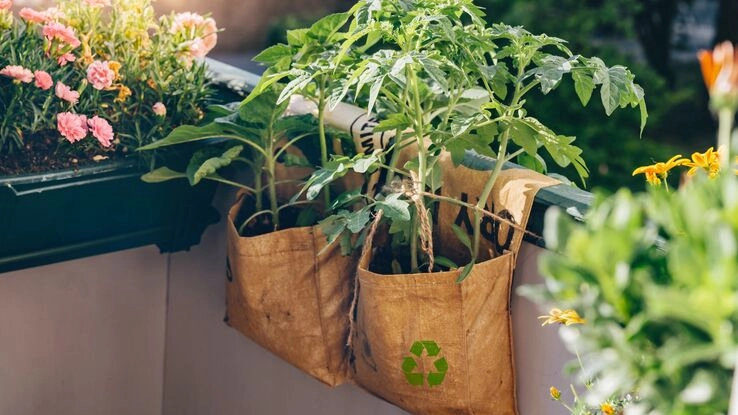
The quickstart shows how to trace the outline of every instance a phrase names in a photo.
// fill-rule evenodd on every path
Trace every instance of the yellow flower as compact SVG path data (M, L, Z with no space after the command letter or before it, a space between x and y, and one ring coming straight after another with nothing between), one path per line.
M114 72L115 80L118 80L120 76L119 71L122 66L118 61L112 60L108 62L108 64L109 68Z
M545 319L541 326L545 326L551 324L559 323L568 326L576 324L583 324L587 322L574 310L570 309L565 310L561 310L557 308L553 308L549 313L549 315L539 316L538 319Z
M121 84L118 89L118 96L114 99L116 100L113 101L122 103L125 102L128 97L132 94L131 90L127 87Z
M552 399L556 400L560 400L561 396L561 392L556 388L557 387L551 386L549 392Z
M710 178L714 178L719 173L720 167L720 161L719 152L714 151L713 147L711 147L704 153L695 152L691 155L691 160L685 160L684 165L690 168L686 175L693 176L699 168L704 169L708 174Z
M613 415L616 413L614 408L611 404L607 403L604 403L600 405L600 409L603 414L606 415Z
M665 180L668 176L668 172L675 167L685 164L689 161L680 157L682 157L680 154L673 157L666 162L659 162L652 165L639 167L633 171L632 175L641 174L645 174L647 182L654 185L659 185L662 179Z

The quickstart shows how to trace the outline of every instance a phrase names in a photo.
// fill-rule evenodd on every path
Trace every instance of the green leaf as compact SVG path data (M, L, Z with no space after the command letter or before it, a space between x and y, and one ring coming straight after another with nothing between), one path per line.
M212 154L218 149L206 148L200 150L193 155L186 170L187 177L191 185L197 185L202 179L215 173L221 168L230 165L231 162L241 154L243 147L239 145L230 148L217 157Z
M298 29L288 30L286 34L287 39L289 46L295 46L299 47L304 45L308 41L307 35L310 29L306 28L300 28Z
M409 204L403 200L400 200L401 194L395 193L387 196L384 200L375 202L376 207L384 212L384 216L393 221L410 221L411 217L409 209Z
M292 95L298 92L303 90L314 78L316 74L300 70L293 70L290 74L296 77L289 82L284 88L279 96L277 102L278 104L284 102L289 99Z
M296 220L296 226L300 227L313 226L317 222L318 216L318 211L312 206L310 206L301 210Z
M543 58L540 66L528 72L540 82L543 94L547 94L557 86L562 79L564 74L571 72L572 66L572 59L567 59L563 57L552 55L548 55Z
M349 217L347 225L348 230L355 234L361 232L371 220L371 213L368 207L364 208L351 214Z
M435 262L439 265L447 268L451 270L458 268L458 265L454 262L446 257L442 256L435 256L434 258Z
M539 154L531 155L527 153L522 153L517 158L517 163L524 167L537 172L544 174L547 172L547 167L544 159Z
M287 45L281 43L272 46L264 50L258 54L253 58L253 61L262 63L268 65L273 65L281 59L285 57L291 57L293 52L291 47Z
M509 128L511 129L510 136L513 142L524 149L527 153L532 155L536 154L539 146L537 139L539 133L536 128L536 126L525 120L519 119L511 119Z
M313 24L307 33L318 40L328 40L347 22L350 16L348 13L334 13L336 14L331 14L322 18Z
M469 236L466 231L459 226L455 224L451 224L452 231L463 245L472 253L472 242Z
M595 85L591 75L582 70L574 70L572 73L572 78L575 84L575 90L583 106L586 106L590 100L593 92L595 88Z
M469 262L463 269L456 281L456 283L460 283L462 282L468 277L472 270L474 265L474 262Z
M354 159L354 164L352 168L356 173L362 174L366 173L371 170L375 170L378 166L377 165L380 161L378 156L374 154L367 156L358 155Z
M288 167L303 167L310 168L314 167L306 157L291 153L286 152L282 154L280 161L283 164Z
M163 182L175 179L187 178L187 175L185 173L174 171L167 167L161 167L143 175L141 178L142 181L149 183L156 183Z
M175 128L171 133L164 138L142 147L138 147L137 151L141 151L157 149L163 147L205 140L208 139L234 135L240 135L240 131L235 131L234 125L214 122L203 126L196 126L186 125Z
M396 113L388 115L386 119L382 120L373 130L374 133L400 129L400 130L404 130L411 126L412 122L408 116L404 114Z

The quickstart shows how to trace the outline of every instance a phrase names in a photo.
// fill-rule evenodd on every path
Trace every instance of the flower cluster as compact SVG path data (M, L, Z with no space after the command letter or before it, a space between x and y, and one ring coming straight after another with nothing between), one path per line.
M28 140L56 138L65 145L59 146L60 157L74 153L74 158L92 156L101 151L123 155L164 135L175 126L200 120L210 92L205 76L204 62L194 60L203 57L216 45L218 28L212 18L188 12L155 18L150 0L60 0L52 7L42 10L22 8L15 17L11 9L13 0L0 0L0 113L5 114L0 124L0 158L18 148L30 148ZM94 136L96 145L84 138Z

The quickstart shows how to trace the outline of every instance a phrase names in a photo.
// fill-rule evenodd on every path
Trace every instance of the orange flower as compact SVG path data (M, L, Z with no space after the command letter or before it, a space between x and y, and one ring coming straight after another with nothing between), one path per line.
M713 51L701 50L698 54L703 77L712 98L719 101L714 103L718 107L728 106L732 104L733 109L736 104L734 99L721 103L726 98L734 98L738 97L738 54L731 43L727 41L716 46Z
M719 152L714 151L713 147L710 147L706 152L702 153L697 152L693 153L690 160L685 160L684 165L690 168L686 175L692 176L701 168L707 172L710 178L714 178L720 170L720 159Z
M616 413L615 409L611 404L607 403L604 403L600 405L600 409L603 414L606 415L613 415Z

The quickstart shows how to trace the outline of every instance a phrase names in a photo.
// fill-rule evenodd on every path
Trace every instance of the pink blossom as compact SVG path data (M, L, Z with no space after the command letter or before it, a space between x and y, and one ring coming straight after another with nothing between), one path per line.
M60 82L57 82L55 90L56 96L63 100L67 101L73 104L77 103L79 99L79 92L71 90L71 88Z
M165 106L162 102L156 102L152 107L153 112L158 116L164 117L166 115L167 111L167 110Z
M12 7L13 3L13 1L11 0L0 0L0 11L7 10L8 10Z
M64 66L69 62L73 62L77 59L76 58L73 54L69 53L64 53L57 58L57 61L60 66Z
M87 71L87 80L92 84L95 89L101 90L110 87L115 79L116 75L114 70L110 68L110 63L107 61L95 61L89 65Z
M87 124L87 119L85 115L79 115L69 112L57 113L57 128L61 135L67 139L71 143L82 140L86 137L88 131Z
M205 19L200 15L195 13L189 12L182 13L175 14L170 32L174 33L178 32L184 29L195 29L204 23Z
M43 90L49 90L53 85L53 81L51 77L47 72L38 70L40 71L34 71L35 85Z
M19 13L19 16L29 23L44 23L48 20L48 16L44 12L40 12L33 9L27 8L22 8Z
M66 18L66 16L64 12L60 10L56 7L49 7L42 13L44 14L46 18L46 22L54 21L58 21L62 19Z
M85 0L88 5L92 7L102 7L109 6L111 5L110 0Z
M207 51L206 53L213 49L217 43L217 33L218 31L215 20L211 18L206 18L202 26L203 32L203 39L205 47Z
M201 38L196 38L192 40L185 43L187 49L192 57L202 57L206 56L207 52L204 42Z
M0 70L0 74L17 80L21 82L28 83L32 82L34 77L31 71L21 66L15 65L9 65Z
M45 25L42 32L44 36L50 41L57 39L73 47L74 48L78 47L81 43L75 34L73 29L60 23L56 22L52 22Z
M86 121L93 136L97 138L100 143L103 147L109 147L113 141L114 137L112 126L104 119L97 116L93 116L90 120Z

